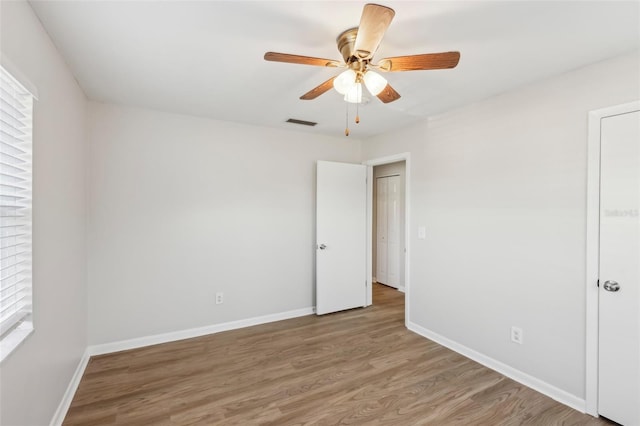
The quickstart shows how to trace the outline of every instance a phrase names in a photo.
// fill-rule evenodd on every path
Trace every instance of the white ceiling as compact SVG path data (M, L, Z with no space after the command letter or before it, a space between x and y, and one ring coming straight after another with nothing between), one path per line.
M312 101L298 100L302 94L339 72L340 70L263 61L264 52L271 51L341 59L334 40L341 31L358 25L364 2L348 1L33 1L29 2L68 63L89 99L266 126L293 129L342 136L345 123L345 101L333 90ZM382 1L397 12L375 58L455 50L462 52L457 69L392 73L384 75L403 98L391 104L382 104L376 97L360 109L361 124L350 124L353 137L363 138L395 129L426 117L492 96L527 83L640 48L640 2L584 1ZM319 122L314 129L283 122L289 117Z

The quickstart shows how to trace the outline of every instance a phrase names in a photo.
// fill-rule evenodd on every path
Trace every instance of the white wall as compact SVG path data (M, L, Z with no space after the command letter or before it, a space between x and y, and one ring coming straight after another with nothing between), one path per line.
M404 290L405 282L405 211L405 191L406 161L385 164L373 167L373 179L374 177L372 204L373 205L372 218L373 231L372 236L372 275L375 279L377 268L377 240L376 236L377 230L377 188L376 179L380 177L398 175L401 189L399 203L400 207L399 209L400 221L399 225L400 233L400 252L399 265L400 269L399 278L399 288Z
M34 105L33 149L34 153L33 210L33 281L34 333L0 365L0 425L43 425L49 423L78 364L87 345L86 251L85 246L85 135L84 131L85 111L85 98L65 64L28 4L22 1L14 2L2 1L0 8L0 50L38 90L39 98Z
M409 128L363 142L363 158L368 159L409 151L412 159L411 182L411 322L544 381L581 399L585 397L585 243L587 115L590 110L640 99L640 58L636 53L600 63L556 77L438 116ZM510 343L510 328L513 324L524 329L524 345ZM417 227L424 224L427 230L427 240L417 240Z
M358 162L360 155L360 141L341 137L333 138L96 103L89 103L88 136L90 146L89 279L90 344L99 344L193 328L314 306L315 206L315 160ZM214 299L217 291L224 292L224 304L215 306Z

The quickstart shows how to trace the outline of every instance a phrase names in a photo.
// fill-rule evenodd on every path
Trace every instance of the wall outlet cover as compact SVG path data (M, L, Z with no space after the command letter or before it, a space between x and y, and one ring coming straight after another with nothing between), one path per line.
M518 344L523 344L523 331L522 329L518 327L512 326L511 329L511 341Z

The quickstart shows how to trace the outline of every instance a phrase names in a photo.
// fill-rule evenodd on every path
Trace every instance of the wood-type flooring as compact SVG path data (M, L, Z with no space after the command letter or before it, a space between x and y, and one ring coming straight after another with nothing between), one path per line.
M373 306L322 316L309 316L105 355L92 357L67 414L64 425L340 425L377 424L395 425L602 425L611 423L582 414L406 329L404 325L404 294L376 283Z

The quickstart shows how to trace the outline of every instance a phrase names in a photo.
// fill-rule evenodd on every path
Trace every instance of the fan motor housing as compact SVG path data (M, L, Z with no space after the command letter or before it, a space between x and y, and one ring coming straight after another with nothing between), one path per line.
M345 63L349 64L357 60L354 54L354 49L356 37L357 37L358 27L354 27L346 30L339 35L336 40L338 49L340 52L345 62Z

